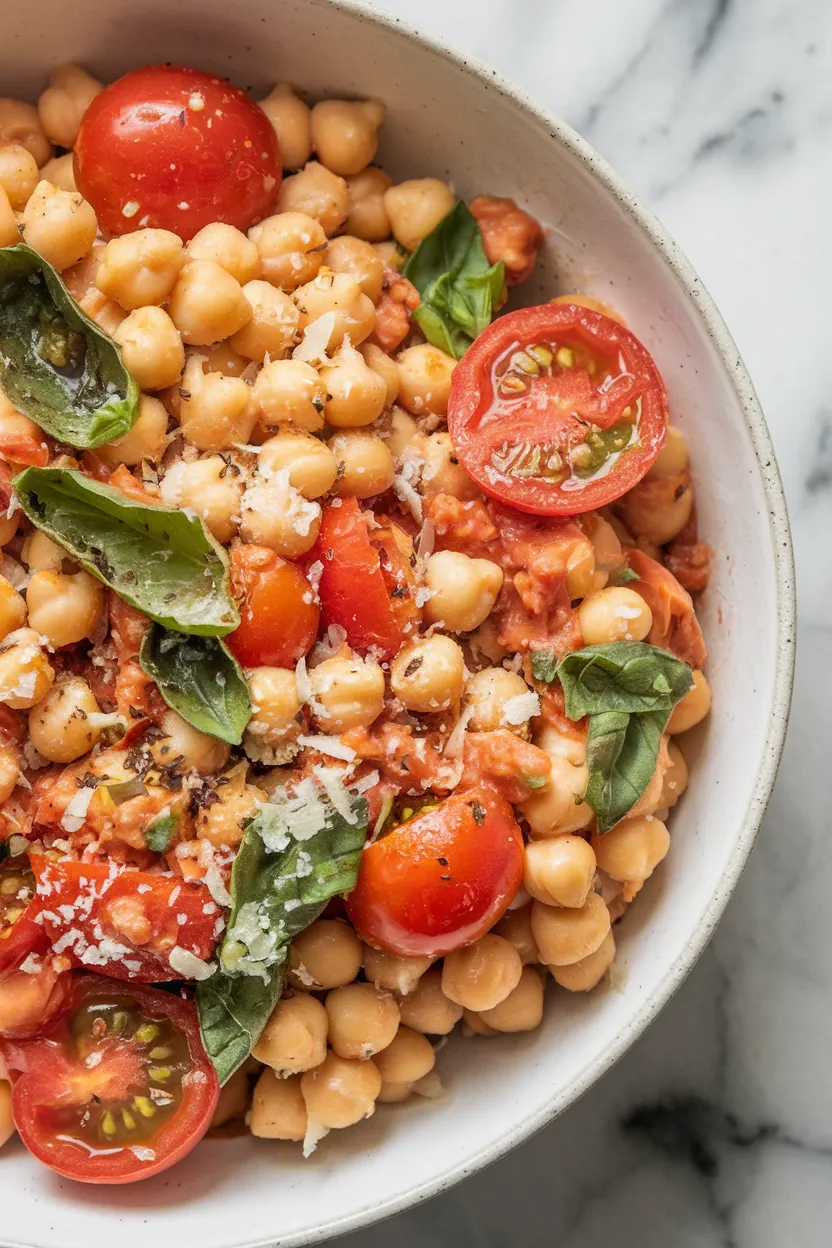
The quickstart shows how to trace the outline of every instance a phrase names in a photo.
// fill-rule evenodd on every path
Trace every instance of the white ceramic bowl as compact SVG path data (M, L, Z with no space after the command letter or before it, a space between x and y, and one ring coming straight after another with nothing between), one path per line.
M547 253L521 295L529 303L578 287L614 304L654 354L668 386L673 414L690 442L701 526L718 557L701 616L709 647L714 710L699 745L689 791L672 820L672 851L619 929L616 986L585 998L552 992L541 1030L514 1038L450 1041L437 1064L450 1093L447 1102L382 1107L362 1126L331 1135L306 1163L296 1146L244 1140L206 1143L175 1170L131 1188L92 1188L61 1181L12 1146L0 1156L0 1242L28 1248L87 1248L88 1243L113 1242L124 1248L199 1242L200 1248L306 1244L365 1224L434 1194L498 1157L568 1107L623 1053L678 988L714 930L753 844L775 776L787 719L793 656L793 572L786 511L767 429L736 348L696 275L663 230L583 141L487 68L447 53L392 19L378 18L361 5L320 0L141 0L39 0L37 6L6 5L0 54L0 94L35 99L51 66L76 59L107 79L143 63L170 60L224 73L255 91L287 79L313 94L372 94L385 100L389 110L380 160L395 176L444 175L465 198L479 192L513 196L549 226Z

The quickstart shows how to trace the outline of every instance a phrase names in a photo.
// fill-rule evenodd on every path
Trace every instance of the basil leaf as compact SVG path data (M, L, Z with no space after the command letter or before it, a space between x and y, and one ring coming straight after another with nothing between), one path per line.
M618 587L623 586L634 581L639 581L641 578L633 569L627 566L623 566L610 574L608 578L607 585L613 587Z
M220 955L220 969L198 985L196 997L204 1046L215 1067L221 1083L225 1083L251 1052L282 992L285 968L291 939L317 919L332 896L354 888L367 831L368 807L364 799L353 800L349 819L321 799L312 797L310 804L324 810L323 824L310 838L298 842L288 830L298 799L278 799L261 808L248 824L233 866L230 884L232 907Z
M552 651L536 650L531 652L531 667L534 678L544 683L552 683L557 675L558 661L557 657Z
M148 848L157 853L165 853L170 849L173 838L179 824L179 813L169 813L156 816L147 826L144 831L144 839Z
M18 475L13 483L20 506L31 522L59 544L77 562L151 619L174 630L201 635L223 635L238 627L239 616L230 588L226 553L209 534L202 520L193 514L129 500L119 491L72 470L30 467Z
M222 641L215 637L187 636L155 625L144 635L139 658L141 667L155 682L166 703L184 719L202 732L232 744L240 744L246 726L251 716L251 705L247 683L241 668Z
M481 331L490 324L494 310L505 289L504 265L501 261L491 267L486 257L479 225L464 202L459 202L419 245L402 271L419 292L421 301L412 316L428 340L459 360Z
M54 438L80 449L94 448L127 434L138 416L140 392L136 382L123 364L121 349L75 303L57 272L28 245L19 244L0 249L0 384L12 403Z
M670 711L659 710L640 714L612 711L590 716L587 740L587 760L589 780L584 798L597 815L599 833L604 834L628 814L644 792L654 773L662 735L670 715Z
M642 713L661 710L669 712L693 685L692 673L687 665L667 651L643 642L622 641L589 646L567 654L558 667L557 675L564 689L566 714L573 720L614 710L629 713Z

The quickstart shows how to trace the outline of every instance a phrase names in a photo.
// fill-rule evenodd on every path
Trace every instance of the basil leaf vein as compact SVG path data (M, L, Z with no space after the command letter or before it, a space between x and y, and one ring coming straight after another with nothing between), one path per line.
M155 682L166 703L184 719L202 732L239 746L252 711L247 682L239 665L219 638L183 635L155 625L144 636L139 657L141 667Z
M125 435L138 417L140 394L138 385L123 363L121 348L77 306L55 269L32 249L23 243L0 249L0 382L11 403L53 437L76 448L91 449Z
M227 634L239 625L239 615L230 588L227 557L197 515L129 500L120 491L91 479L76 470L31 467L18 474L13 483L21 508L33 524L66 550L73 559L143 613L165 627L182 632L210 636Z

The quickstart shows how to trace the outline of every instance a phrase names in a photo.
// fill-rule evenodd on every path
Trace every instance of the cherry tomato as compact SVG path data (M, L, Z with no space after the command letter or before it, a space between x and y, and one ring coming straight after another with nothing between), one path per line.
M35 880L28 860L24 855L5 859L0 865L0 974L20 964L30 952L37 952L47 947L48 940L42 928L33 920L34 908L31 903L35 893Z
M74 151L74 168L78 188L95 210L101 230L110 237L146 227L166 228L188 242L202 227L213 222L226 222L244 231L270 213L276 205L281 181L281 165L276 135L265 113L241 90L221 78L189 68L161 65L136 69L105 88L91 103L83 118Z
M53 1018L63 1005L71 976L51 959L42 957L30 950L28 958L33 956L37 959L34 966L25 961L19 966L0 974L0 1037L15 1039L39 1034L45 1024Z
M599 312L572 304L548 304L514 312L499 318L478 337L454 369L448 411L448 427L463 467L487 494L518 509L540 515L571 515L596 509L621 496L645 476L664 442L667 420L667 398L660 375L649 353L626 327Z
M127 985L98 975L73 976L63 1012L32 1040L4 1043L2 1052L13 1081L12 1109L15 1125L28 1150L61 1176L83 1182L124 1183L149 1177L179 1161L203 1138L220 1094L217 1075L202 1046L195 1006L173 994L144 986Z
M402 956L440 956L474 941L491 928L517 893L523 874L523 838L509 804L488 787L477 787L452 795L438 807L424 811L365 848L355 890L347 897L347 912L358 934L368 943Z
M340 499L341 506L328 505L324 511L319 537L307 558L307 566L320 565L319 591L323 626L338 625L344 629L350 646L361 653L373 649L383 658L391 658L402 645L414 608L402 566L401 551L388 529L379 530L378 546L371 538L365 515L354 497Z
M707 656L705 643L690 594L669 570L636 548L627 548L626 552L631 569L640 577L628 586L641 595L650 606L653 618L650 632L646 640L651 644L669 650L693 668L702 669Z
M243 598L240 608L241 625L225 639L234 656L245 666L292 666L309 651L317 635L320 612L311 584L299 569L267 548L244 544L232 550L232 577L236 592Z
M37 923L55 949L75 966L100 969L115 978L141 982L160 982L183 979L182 971L171 965L169 954L176 947L204 961L210 958L218 939L214 932L222 912L203 883L103 864L54 861L32 853L31 862L37 881Z

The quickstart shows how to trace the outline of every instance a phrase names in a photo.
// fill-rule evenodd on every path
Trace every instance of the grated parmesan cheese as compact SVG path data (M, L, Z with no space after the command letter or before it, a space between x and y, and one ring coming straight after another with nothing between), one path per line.
M324 755L347 762L352 762L356 757L355 750L341 742L338 736L319 734L321 735L301 735L297 738L299 745L315 750Z
M510 725L521 725L541 713L541 705L539 695L531 689L524 693L515 695L507 699L504 704L501 718L503 723Z
M171 949L168 960L172 969L186 979L200 981L205 980L215 973L216 967L204 961L186 949L176 945Z
M293 350L293 359L312 364L325 364L330 362L326 352L335 327L335 311L328 311L315 319L307 326L302 339L298 346Z
M69 833L77 832L83 827L89 807L95 792L94 788L81 788L74 794L67 806L60 822L60 826Z

